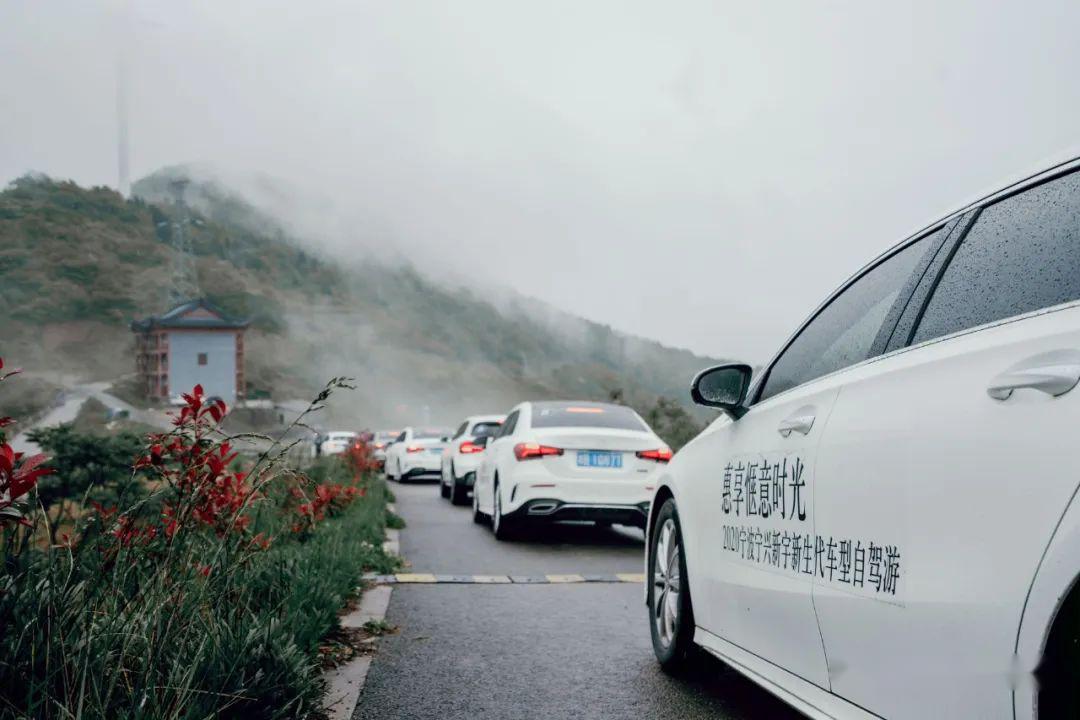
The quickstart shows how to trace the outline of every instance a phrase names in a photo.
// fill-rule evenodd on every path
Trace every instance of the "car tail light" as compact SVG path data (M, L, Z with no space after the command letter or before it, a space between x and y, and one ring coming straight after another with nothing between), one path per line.
M406 448L406 453L414 453L421 452L425 447L418 445L411 445Z
M546 456L558 456L563 454L563 449L534 443L519 443L514 446L514 454L518 461L534 458L540 458Z
M464 441L459 446L460 453L465 454L470 454L479 453L484 451L484 446L476 444L471 441Z
M383 449L386 445L386 443L380 442L374 444L374 449L379 450Z
M672 458L673 454L669 448L660 448L662 449L645 450L636 452L636 456L641 459L650 460L663 463L667 463Z

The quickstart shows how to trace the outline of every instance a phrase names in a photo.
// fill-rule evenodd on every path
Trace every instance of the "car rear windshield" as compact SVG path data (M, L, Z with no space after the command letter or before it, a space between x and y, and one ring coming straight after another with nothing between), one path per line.
M414 432L414 439L439 439L450 434L449 430L443 429L419 429Z
M648 429L634 411L626 407L596 403L534 403L532 410L532 428L571 427L605 428L643 431Z
M498 432L502 424L501 422L493 421L491 422L479 422L472 428L472 436L477 437L492 436Z

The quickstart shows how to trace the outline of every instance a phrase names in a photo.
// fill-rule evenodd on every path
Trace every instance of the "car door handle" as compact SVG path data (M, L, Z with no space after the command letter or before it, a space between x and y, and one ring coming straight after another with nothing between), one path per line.
M786 438L793 432L798 432L804 435L808 434L813 426L815 419L812 408L802 408L793 415L781 421L777 429L780 434Z
M1016 389L1034 389L1052 396L1059 396L1071 390L1080 380L1080 350L1057 350L1033 356L1009 368L992 379L987 388L987 393L991 398L1002 401L1008 399Z

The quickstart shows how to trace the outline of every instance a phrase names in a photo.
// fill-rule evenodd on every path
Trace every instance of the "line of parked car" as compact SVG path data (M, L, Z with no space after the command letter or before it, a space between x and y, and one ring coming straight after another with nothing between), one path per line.
M453 434L409 428L399 434L386 453L387 473L393 478L439 477L444 494L459 503L472 487L473 515L502 538L525 522L572 519L646 526L646 601L654 651L663 668L673 670L693 660L692 647L704 648L813 718L1080 718L1080 475L1077 471L1080 367L1080 162L1079 158L1014 184L928 225L864 267L815 309L759 373L741 362L708 368L691 382L692 399L723 414L674 456L632 409L603 403L525 402L505 416L468 417Z
M497 539L507 539L523 526L566 521L590 521L600 525L646 526L656 470L672 458L672 451L632 408L603 402L522 402L505 415L479 415L465 418L454 432L439 428L405 427L385 450L385 471L388 478L400 482L422 479L438 479L441 495L457 505L472 501L474 521L489 523Z

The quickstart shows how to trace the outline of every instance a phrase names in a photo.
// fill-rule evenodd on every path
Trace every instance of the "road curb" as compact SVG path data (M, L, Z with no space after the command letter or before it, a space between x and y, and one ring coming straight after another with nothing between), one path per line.
M323 701L323 708L329 720L348 720L354 713L365 684L374 655L365 655L353 659L324 673L327 688ZM361 628L370 622L382 622L385 618L393 589L390 584L379 584L363 589L358 607L339 619L342 628ZM400 555L400 534L398 530L386 529L383 551L393 555ZM387 503L388 512L396 512L395 505Z

